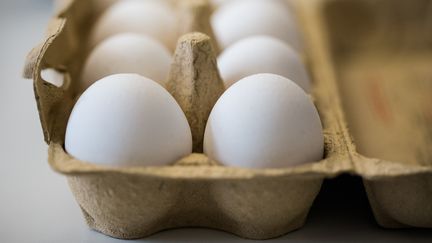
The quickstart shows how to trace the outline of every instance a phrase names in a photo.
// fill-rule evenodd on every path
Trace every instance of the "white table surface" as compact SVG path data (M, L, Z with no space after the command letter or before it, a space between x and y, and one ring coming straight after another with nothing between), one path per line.
M33 93L31 81L22 79L21 73L26 53L41 40L52 11L52 2L48 0L0 0L0 73L2 77L0 83L0 242L4 243L27 242L32 243L69 242L73 243L82 242L130 242L113 239L88 229L85 224L78 206L68 188L65 178L57 174L50 169L47 162L47 147L44 143ZM405 230L385 230L376 225L367 202L363 189L358 178L346 177L326 183L311 212L304 228L269 242L428 242L432 242L432 230L409 229ZM244 240L228 233L206 229L179 229L161 232L137 242L240 242Z

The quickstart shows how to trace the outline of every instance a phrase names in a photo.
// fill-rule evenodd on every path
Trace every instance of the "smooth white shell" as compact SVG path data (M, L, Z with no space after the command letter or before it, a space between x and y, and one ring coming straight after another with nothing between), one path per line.
M148 0L123 0L117 2L107 9L100 17L93 28L90 40L91 46L94 46L101 41L112 35L124 32L134 32L148 35L158 40L170 49L174 49L176 41L177 29L177 21L176 14L172 7L164 1Z
M270 36L254 36L240 40L224 50L218 59L218 65L221 76L225 83L225 86L228 87L239 80L252 74L265 73L271 73L280 75L290 79L295 82L307 92L310 92L310 78L300 56L291 46L280 40Z
M272 74L258 74L247 77L231 86L220 98L212 110L206 127L204 141L204 152L211 158L225 165L237 167L260 168L274 168L287 167L304 163L322 160L324 147L322 126L317 110L308 96L298 85L284 77Z
M94 48L88 57L82 71L81 81L79 89L82 91L98 80L108 75L120 73L136 73L156 81L164 86L169 71L172 60L171 54L167 48L155 40L145 35L130 33L123 33L111 37L103 41Z
M280 39L290 44L295 49L299 51L302 49L294 15L291 12L287 6L276 1L251 0L245 1L235 1L231 3L223 5L215 11L211 18L211 22L213 27L216 38L220 46L223 50L235 42L247 37L255 35L269 35Z
M75 158L92 163L116 166L154 166L170 164L192 152L192 137L189 125L183 112L172 96L160 85L151 80L135 74L116 74L104 78L96 82L83 93L74 107L69 119L66 132L65 143L66 151Z

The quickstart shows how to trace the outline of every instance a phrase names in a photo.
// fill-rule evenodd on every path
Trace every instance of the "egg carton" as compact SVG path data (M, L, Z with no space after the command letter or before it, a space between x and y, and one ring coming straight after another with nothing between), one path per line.
M194 153L169 166L153 167L111 168L79 161L68 155L63 148L67 120L75 100L74 88L86 52L83 47L88 35L90 23L100 11L98 1L71 0L64 3L49 25L45 41L30 52L24 71L25 78L33 78L35 94L45 139L49 146L49 163L54 170L65 175L89 227L112 237L128 239L141 238L165 229L190 226L214 228L252 239L265 239L277 237L303 226L310 208L324 180L345 173L362 176L373 212L379 224L385 227L432 227L432 119L430 94L432 89L430 63L432 59L431 1L423 0L408 1L398 0L327 0L291 1L298 15L306 50L305 56L313 78L312 96L322 121L325 139L325 152L323 161L298 166L278 169L249 169L225 167L201 154L204 129L211 108L223 91L223 84L217 70L216 59L217 50L208 18L212 10L210 5L206 0L173 1L179 11L182 36L178 41L167 87L185 112L193 133ZM64 84L56 86L43 80L40 73L49 68L62 73Z

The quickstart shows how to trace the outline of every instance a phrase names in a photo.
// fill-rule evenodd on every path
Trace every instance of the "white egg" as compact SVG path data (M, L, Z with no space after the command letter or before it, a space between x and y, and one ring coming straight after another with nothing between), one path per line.
M280 75L290 79L295 82L307 92L310 90L310 81L309 76L300 56L291 46L280 40L270 36L253 36L241 40L230 46L222 52L218 59L218 66L221 76L225 83L226 88L230 86L237 81L252 74L265 73L271 73Z
M301 50L301 45L294 15L291 12L288 7L276 1L251 0L247 1L235 1L231 3L223 5L215 11L211 18L211 22L213 27L216 38L220 46L224 49L235 42L247 37L254 35L269 35L280 39L288 43L297 50Z
M124 33L115 35L103 41L92 50L85 63L83 68L79 90L83 91L93 83L102 78L109 75L119 73L136 73L156 81L164 86L167 78L172 60L172 56L168 49L157 41L145 35L130 33Z
M174 49L176 41L177 29L177 23L176 14L170 5L164 1L146 0L123 0L117 2L107 9L100 17L93 28L90 39L91 46L95 45L104 39L112 35L124 32L134 32L148 35L158 40L170 49Z
M65 149L72 156L80 160L92 163L114 166L156 166L170 164L192 152L192 136L188 122L183 112L175 100L162 86L151 80L136 74L116 74L104 78L96 82L83 93L74 107L68 121L65 140Z
M227 166L254 168L274 168L287 167L304 163L319 161L323 156L323 133L319 115L308 95L297 85L288 79L278 75L270 74L257 74L245 78L232 86L222 95L213 108L207 123L204 140L204 153L211 158Z

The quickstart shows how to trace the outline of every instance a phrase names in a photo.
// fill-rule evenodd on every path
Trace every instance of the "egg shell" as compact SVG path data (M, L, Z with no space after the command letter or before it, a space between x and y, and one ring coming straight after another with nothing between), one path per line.
M255 35L269 35L280 39L292 45L296 50L300 51L302 46L296 24L295 17L287 5L274 1L250 0L248 1L235 1L231 3L223 5L215 11L211 18L211 22L218 42L220 47L224 49L235 42L247 37Z
M162 86L151 80L136 74L117 74L103 78L95 83L83 93L75 105L69 119L66 130L65 145L66 151L77 159L93 163L114 166L151 166L166 165L174 162L191 153L192 149L192 139L189 125L183 112L174 99Z
M272 74L257 74L245 78L236 83L222 95L215 105L210 115L205 132L204 143L204 151L207 156L227 166L255 168L274 168L287 167L321 160L323 156L324 144L322 127L319 115L315 107L309 97L300 87L290 80L281 76Z
M108 75L120 73L136 73L156 81L162 85L164 85L167 78L172 60L171 54L165 46L152 38L145 35L132 33L122 33L110 37L103 41L92 50L87 59L83 68L79 90L83 91L96 81Z
M270 36L253 36L241 40L228 47L218 58L218 66L221 76L224 81L226 87L230 86L234 83L243 78L254 74L263 73L271 73L280 75L290 79L295 82L307 92L310 92L310 78L300 56L291 46L280 40Z
M134 32L149 35L163 43L168 49L173 49L176 42L177 30L177 22L176 13L169 4L164 1L148 0L123 0L117 2L107 9L98 19L93 28L90 39L90 45L93 46L112 35L124 32Z

